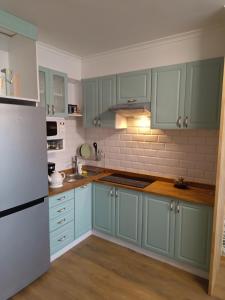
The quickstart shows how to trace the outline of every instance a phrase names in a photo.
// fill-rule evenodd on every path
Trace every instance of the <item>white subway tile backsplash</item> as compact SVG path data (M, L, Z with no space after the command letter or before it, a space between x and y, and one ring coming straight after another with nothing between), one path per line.
M159 176L176 178L183 175L187 180L212 184L215 184L216 172L216 167L218 140L218 130L162 130L132 127L124 130L102 129L86 129L86 140L90 143L101 140L101 146L105 153L105 158L102 162L96 164L106 167L117 168L127 171ZM96 165L93 161L92 164Z

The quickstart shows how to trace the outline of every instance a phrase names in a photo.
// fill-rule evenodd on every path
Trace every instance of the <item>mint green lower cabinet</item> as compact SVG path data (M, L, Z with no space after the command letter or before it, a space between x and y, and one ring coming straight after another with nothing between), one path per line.
M66 192L50 197L49 198L49 219L50 241L50 251L51 255L55 254L58 251L62 249L69 244L74 241L74 190L69 190L71 191Z
M181 262L193 265L193 266L207 270L209 267L209 258L210 254L211 234L212 212L212 208L207 206L194 204L183 202L179 202L179 203L176 209L176 222L175 245L175 258Z
M116 237L117 237L133 244L141 246L142 222L142 193L126 189L116 188L115 192L116 202Z
M106 234L113 235L115 234L115 195L114 197L115 192L115 188L111 186L103 184L99 184L95 183L93 186L93 228L96 230Z
M174 240L175 218L175 214L174 212L175 200L164 197L148 194L144 194L143 211L143 226L142 247L153 252L170 257L174 257Z
M86 233L92 229L92 188L91 184L88 184L75 189L75 239Z

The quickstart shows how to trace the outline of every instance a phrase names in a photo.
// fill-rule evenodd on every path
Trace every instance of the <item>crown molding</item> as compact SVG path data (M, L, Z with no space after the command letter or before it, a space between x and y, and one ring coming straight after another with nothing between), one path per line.
M41 48L46 49L49 51L54 52L52 53L58 54L60 53L61 55L68 56L74 59L80 60L81 62L82 57L74 54L65 50L63 50L59 48L53 46L43 42L38 41L37 44L37 46Z
M108 51L102 52L95 54L87 56L81 57L82 62L95 61L97 61L107 56L111 56L121 54L138 51L144 50L146 49L159 47L168 44L176 43L183 40L187 40L195 38L198 38L206 34L215 33L221 31L225 31L225 26L217 25L215 25L215 26L202 29L199 29L182 33L168 36L150 41L130 45L130 46L118 48Z

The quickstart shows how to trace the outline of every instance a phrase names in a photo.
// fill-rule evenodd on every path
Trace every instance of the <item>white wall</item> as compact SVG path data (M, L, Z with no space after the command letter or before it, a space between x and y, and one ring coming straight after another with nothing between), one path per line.
M87 78L100 76L147 68L186 62L213 57L224 56L225 50L225 28L218 28L220 27L205 31L195 31L164 38L158 40L129 47L89 57L83 58L82 63L82 78Z
M80 80L81 78L81 58L72 54L45 44L38 42L37 45L37 51L38 63L41 67L42 66L57 70L62 72L67 73L68 77L73 79Z

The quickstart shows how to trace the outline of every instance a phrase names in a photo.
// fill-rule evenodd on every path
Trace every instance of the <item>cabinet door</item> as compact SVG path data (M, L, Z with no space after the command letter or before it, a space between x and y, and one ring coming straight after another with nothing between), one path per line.
M39 88L40 106L46 108L46 115L49 116L50 114L50 74L48 69L41 67L39 67Z
M183 126L184 105L185 91L186 69L186 64L179 64L181 65L176 65L164 67L156 68L152 70L152 88L151 111L152 111L151 126L152 128L167 129L175 129L179 128Z
M150 102L151 77L151 71L149 70L141 70L143 71L138 71L126 73L121 74L117 75L117 103L121 104L125 103L134 102L134 103L141 102Z
M106 234L113 235L115 234L115 196L114 198L115 189L111 186L100 184L94 184L93 187L93 228Z
M116 197L116 236L119 238L131 243L141 246L142 219L142 193L125 189L116 189L115 193Z
M98 120L99 118L98 126L105 128L114 128L115 126L115 113L110 111L109 108L114 105L116 104L116 75L111 75L113 76L109 76L103 77L98 80L99 84L99 92L98 115Z
M185 125L189 128L219 128L220 112L220 107L222 86L223 66L223 59L221 58L195 62L187 64L187 79L186 88L185 111Z
M170 257L174 257L174 240L175 218L174 208L175 206L175 200L171 199L148 194L144 195L143 214L143 230L142 247L153 252Z
M183 202L179 202L177 207L176 220L175 247L175 256L178 260L192 265L199 268L205 269L207 270L209 266L209 259L211 235L212 210L210 207L203 205L199 205Z
M77 238L86 233L92 229L92 193L91 184L88 184L75 189L75 238Z
M98 79L89 79L83 81L83 89L84 109L84 127L87 128L95 127L97 125L98 107Z
M68 94L67 75L63 73L55 71L51 71L51 92L50 107L51 111L54 116L63 117L65 117L68 113Z

